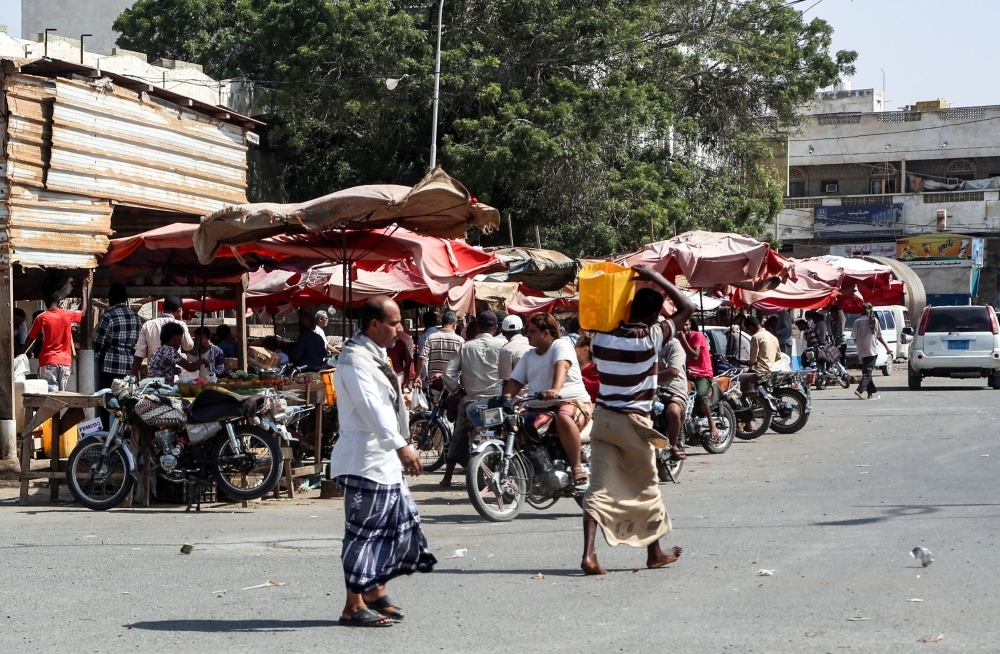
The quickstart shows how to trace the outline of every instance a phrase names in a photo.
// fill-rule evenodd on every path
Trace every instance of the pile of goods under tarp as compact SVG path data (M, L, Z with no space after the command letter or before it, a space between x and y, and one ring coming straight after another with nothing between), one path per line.
M252 374L242 370L229 371L228 376L215 382L210 382L202 378L198 378L192 381L177 384L180 394L185 397L194 397L203 390L207 388L221 388L243 395L253 395L260 392L265 388L274 388L279 391L300 390L305 390L310 387L316 388L323 386L326 382L324 378L332 373L302 373L292 376L284 376L277 372L269 371L260 371Z

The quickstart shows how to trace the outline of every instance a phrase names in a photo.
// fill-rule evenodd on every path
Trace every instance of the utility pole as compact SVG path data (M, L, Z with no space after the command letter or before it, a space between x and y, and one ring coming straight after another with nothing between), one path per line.
M437 136L440 80L441 56L441 43L444 0L440 0L437 35L436 59L434 75L434 86L432 120L432 127L430 157L430 169L432 170L436 167L437 147Z

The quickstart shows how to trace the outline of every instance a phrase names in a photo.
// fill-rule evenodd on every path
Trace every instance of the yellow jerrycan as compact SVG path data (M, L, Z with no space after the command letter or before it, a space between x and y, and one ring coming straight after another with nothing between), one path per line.
M579 296L579 321L582 329L604 332L609 332L616 328L622 320L627 319L635 291L634 272L629 268L610 262L586 264L580 271L578 276Z

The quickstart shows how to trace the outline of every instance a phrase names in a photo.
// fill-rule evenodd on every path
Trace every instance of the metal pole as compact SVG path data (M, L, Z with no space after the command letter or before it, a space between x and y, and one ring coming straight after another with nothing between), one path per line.
M347 226L346 223L342 225L343 231L343 246L342 269L342 331L341 335L344 343L349 338L348 329L347 306L348 302L347 293L349 275L348 266L348 251Z
M541 244L539 227L536 223L535 228L536 240L537 248L540 249L542 248Z
M50 32L55 32L58 30L55 28L46 28L44 31L44 57L48 59L48 37Z
M510 240L510 244L511 248L515 247L514 244L514 237L512 229L512 225L510 216L508 213L507 217L508 227Z
M80 57L80 63L84 65L84 54L85 50L84 45L84 41L85 37L90 37L94 34L81 34L80 39L80 50L81 48Z
M437 33L437 40L433 102L432 119L431 149L430 152L430 169L432 170L436 167L437 145L437 136L438 116L441 60L441 43L444 0L440 0L439 7L439 17Z

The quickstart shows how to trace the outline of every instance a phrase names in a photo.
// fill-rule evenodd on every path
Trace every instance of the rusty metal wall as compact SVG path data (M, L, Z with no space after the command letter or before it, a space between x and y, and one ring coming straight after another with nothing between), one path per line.
M46 188L183 212L211 213L226 205L246 203L246 148L243 129L175 106L163 106L155 100L142 101L131 91L103 92L84 82L57 79L55 83L55 101L52 117L52 145L51 162L46 177Z
M6 122L0 122L5 157L0 166L0 242L15 263L64 268L92 268L108 246L113 202L191 214L210 213L226 205L246 202L246 150L243 129L125 89L98 88L87 82L9 74L4 77Z

